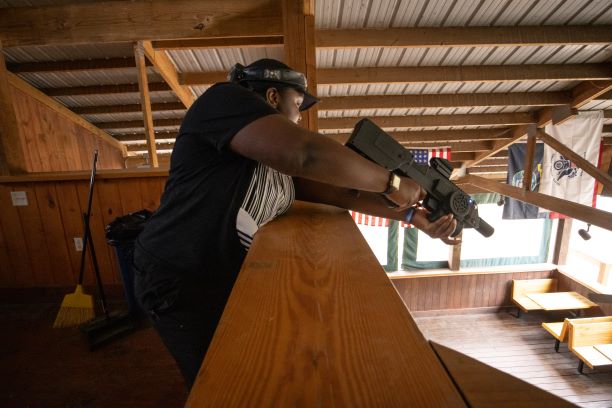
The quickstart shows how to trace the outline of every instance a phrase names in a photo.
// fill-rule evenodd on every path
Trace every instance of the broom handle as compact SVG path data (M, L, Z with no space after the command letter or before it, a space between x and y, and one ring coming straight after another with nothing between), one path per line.
M98 154L98 150L94 150L92 169L90 177L90 183L88 197L87 209L84 218L83 222L84 226L83 241L83 247L81 257L79 277L78 284L83 285L85 264L86 251L88 246L89 236L89 221L91 213L91 209L93 196L94 182L96 173L96 169Z
M100 300L102 311L107 318L109 317L109 313L105 294L102 283L101 276L94 247L94 243L92 238L90 229L88 227L87 232L89 247L93 263L96 281L98 288L100 296Z

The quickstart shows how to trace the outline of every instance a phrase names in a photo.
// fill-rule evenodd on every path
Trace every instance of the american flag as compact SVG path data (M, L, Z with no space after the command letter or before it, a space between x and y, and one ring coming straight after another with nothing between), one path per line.
M444 148L422 149L410 149L410 151L413 155L416 163L421 164L428 164L430 159L436 157L444 158L450 161L451 159L451 151L450 147L442 147ZM356 223L362 225L384 227L389 227L389 220L385 218L368 215L356 212L357 211L349 211ZM404 222L400 223L402 228L409 228L413 226Z

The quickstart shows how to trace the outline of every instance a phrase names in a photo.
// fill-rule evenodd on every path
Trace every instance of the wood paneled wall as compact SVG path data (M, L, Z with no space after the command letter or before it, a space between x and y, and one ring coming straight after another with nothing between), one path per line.
M89 182L84 180L69 181L49 181L14 183L0 183L0 286L11 287L67 286L76 284L79 270L80 252L76 251L73 239L83 235L82 214L86 210ZM117 283L121 281L113 248L106 243L103 227L119 216L145 208L153 210L158 207L166 177L135 177L131 178L113 178L96 180L92 210L91 227L98 260L105 283ZM26 191L29 206L19 207L12 206L10 191ZM93 271L89 262L85 274L87 284L93 283Z
M409 310L413 312L420 311L479 308L508 306L512 305L510 298L511 283L512 279L528 279L551 278L553 270L543 270L541 271L517 272L499 272L466 274L452 273L435 276L417 275L409 277L392 278L393 283Z
M79 125L68 120L39 101L15 88L11 87L11 92L28 172L46 172L73 171L90 169L94 149L99 149L98 169L119 169L124 168L124 162L121 152L116 148L103 141L98 137Z

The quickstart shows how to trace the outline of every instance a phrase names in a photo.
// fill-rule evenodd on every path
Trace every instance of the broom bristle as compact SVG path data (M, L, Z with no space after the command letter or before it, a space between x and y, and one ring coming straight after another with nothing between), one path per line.
M53 326L53 328L64 328L77 326L94 318L93 301L92 296L83 293L81 285L77 285L75 292L65 296Z

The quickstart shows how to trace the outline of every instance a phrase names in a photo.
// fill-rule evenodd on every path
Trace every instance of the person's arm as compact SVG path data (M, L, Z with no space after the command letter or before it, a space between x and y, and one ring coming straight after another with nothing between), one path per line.
M304 201L327 204L356 211L367 214L402 221L406 221L407 210L398 211L387 207L380 194L343 188L300 178L293 177L296 194L296 199ZM410 223L427 234L432 238L438 238L449 245L455 245L461 242L461 238L450 238L457 225L451 214L440 218L434 222L430 222L426 217L428 212L424 209L416 207Z
M230 150L275 169L285 174L348 189L353 189L380 194L388 188L390 172L366 159L336 141L300 127L279 114L265 116L250 123L235 134L229 143ZM413 205L420 199L422 192L420 186L410 179L402 176L399 192L394 195L394 201L400 206L394 211L401 211Z

